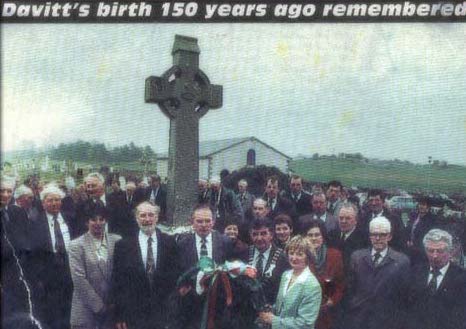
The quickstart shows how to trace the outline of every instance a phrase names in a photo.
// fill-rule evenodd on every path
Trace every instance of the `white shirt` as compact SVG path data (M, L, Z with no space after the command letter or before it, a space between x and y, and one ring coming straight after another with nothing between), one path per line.
M326 222L327 214L327 212L325 212L320 216L316 214L314 214L313 218L315 219L319 219L323 221L324 222Z
M106 201L105 194L104 194L99 198L101 202L102 202L105 207L106 205Z
M152 188L150 199L151 202L155 203L155 201L159 191L159 187L158 186L155 190L153 189Z
M354 227L351 231L344 233L346 232L341 232L344 237L345 242L347 238L355 231L356 227Z
M107 261L108 257L108 249L107 245L108 245L106 237L108 236L105 233L103 239L99 238L92 237L96 253L98 260Z
M58 223L61 231L65 246L65 250L67 250L71 239L70 240L70 235L68 226L64 220L61 214L62 213L58 213L57 218ZM55 237L54 224L53 215L48 213L46 213L52 244L52 248L54 252L57 252L55 245L56 241Z
M446 273L449 267L449 263L450 264L448 261L447 265L446 265L439 270L440 271L440 275L437 276L437 289L438 289L445 276ZM429 283L431 280L433 276L431 272L433 269L431 266L430 269L427 283Z
M139 241L139 245L142 257L143 264L145 269L147 265L148 243L148 240L150 236L147 235L140 230L139 233L138 239ZM154 263L156 267L157 265L157 236L155 232L151 235L151 236L153 240L152 243L152 250L154 259Z
M385 257L386 257L388 250L388 248L383 249L385 250L379 252L379 253L381 257L378 259L377 264L380 264ZM374 262L375 256L375 254L378 252L373 248L372 247L371 256L371 257Z
M206 242L207 252L208 253L207 256L208 257L213 259L212 252L212 233L208 233L210 234L205 237ZM197 234L195 234L196 244L196 246L198 258L199 259L201 258L201 254L202 238Z
M268 261L272 246L270 246L267 250L263 252L264 257L263 262L262 274L263 273L266 266L267 261ZM259 258L260 251L256 248L254 248L254 257L253 261L254 267L258 268L257 267L257 263Z

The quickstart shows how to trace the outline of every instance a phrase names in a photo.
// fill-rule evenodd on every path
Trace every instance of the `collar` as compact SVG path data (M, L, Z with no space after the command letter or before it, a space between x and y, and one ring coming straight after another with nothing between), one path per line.
M99 199L103 202L104 206L106 206L106 201L105 192Z
M309 267L306 267L300 275L296 278L295 283L302 283L309 279L311 277L311 273ZM288 270L290 271L285 272L286 279L289 281L290 280L293 273L293 270Z
M355 231L356 227L356 225L351 231L347 232L340 232L343 233L345 236L345 241L350 235L351 237L351 234Z
M147 241L151 236L153 240L154 242L157 238L157 237L155 229L154 232L150 236L145 233L141 230L139 230L139 237L140 241L141 239L145 241Z
M380 253L382 259L385 258L388 252L388 247L386 248L382 251L379 252L379 255ZM374 257L374 256L377 252L373 247L371 250L371 256Z
M201 237L196 233L195 234L196 244L197 244L201 243L203 238ZM212 237L212 232L210 232L205 238L207 244L211 241Z
M264 255L264 259L267 261L271 252L272 246L272 244L269 248L262 253ZM257 257L261 252L255 247L254 248L254 256Z
M439 270L442 276L446 276L445 275L450 265L450 262L448 262L445 266L440 269ZM430 273L433 269L434 268L430 267L430 270L429 275Z
M46 216L49 223L53 223L53 217L55 216L46 212ZM57 215L57 219L59 222L63 219L60 212Z

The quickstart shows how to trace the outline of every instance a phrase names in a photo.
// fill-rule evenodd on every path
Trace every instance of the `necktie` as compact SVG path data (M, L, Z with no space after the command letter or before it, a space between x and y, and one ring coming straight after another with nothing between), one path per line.
M55 252L58 253L64 253L65 249L65 246L63 237L58 221L58 215L54 215L53 218L53 222L55 241Z
M207 257L208 255L208 253L206 243L206 238L202 238L201 243L200 256L203 257L203 256Z
M434 295L436 293L437 289L437 280L439 275L441 274L439 270L438 269L434 269L431 271L432 277L427 288L428 288L430 295Z
M263 273L263 267L264 257L263 253L259 253L258 259L256 264L257 274L258 277L262 277Z
M381 259L381 254L378 252L377 251L374 255L374 259L373 262L374 266L377 266L379 263L380 257Z
M152 245L153 241L152 237L149 237L148 242L147 258L146 263L146 274L150 282L152 282L152 278L155 268L155 263L153 253Z

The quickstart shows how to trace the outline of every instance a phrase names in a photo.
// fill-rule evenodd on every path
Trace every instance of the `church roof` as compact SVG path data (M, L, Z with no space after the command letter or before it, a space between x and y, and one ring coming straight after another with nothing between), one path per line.
M291 160L291 157L288 156L274 148L261 141L254 137L245 137L241 138L236 138L217 140L201 141L199 144L199 158L205 158L213 155L228 149L245 142L250 141L254 141L258 142L280 154L285 157ZM168 158L168 153L158 153L158 158Z

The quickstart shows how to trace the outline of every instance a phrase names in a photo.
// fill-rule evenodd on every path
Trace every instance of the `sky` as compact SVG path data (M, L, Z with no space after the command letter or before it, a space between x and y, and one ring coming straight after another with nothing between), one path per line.
M427 163L428 157L466 166L466 24L160 24L3 24L1 31L2 71L1 75L2 147L5 151L31 147L43 147L79 140L102 142L111 147L133 142L137 145L150 145L156 152L167 153L169 122L156 105L144 103L144 82L147 77L161 75L172 66L171 50L176 33L198 38L201 51L200 67L212 83L223 86L223 108L209 111L200 121L200 140L209 140L253 136L290 156L319 154L360 153L370 158L407 160L418 163Z

